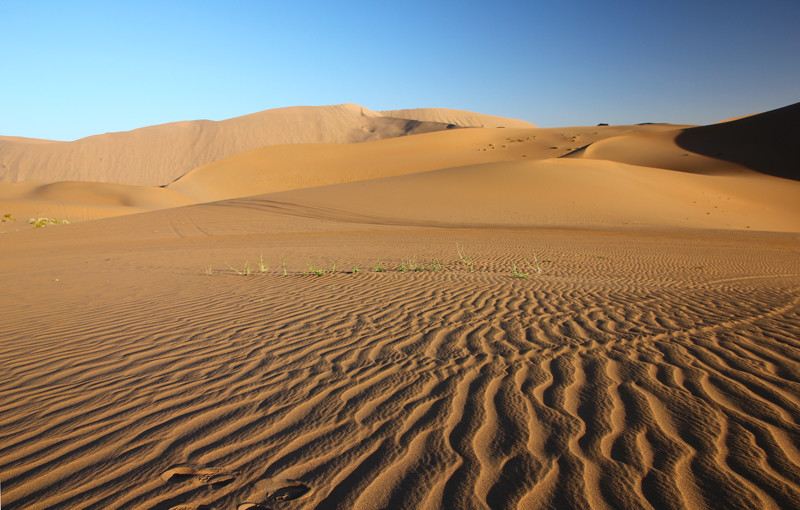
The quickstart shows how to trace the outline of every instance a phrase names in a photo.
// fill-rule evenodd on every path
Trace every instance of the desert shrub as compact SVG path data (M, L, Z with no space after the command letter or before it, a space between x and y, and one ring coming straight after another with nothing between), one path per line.
M52 225L67 224L71 223L66 219L60 219L45 217L39 217L37 218L30 218L29 223L35 228L43 228Z

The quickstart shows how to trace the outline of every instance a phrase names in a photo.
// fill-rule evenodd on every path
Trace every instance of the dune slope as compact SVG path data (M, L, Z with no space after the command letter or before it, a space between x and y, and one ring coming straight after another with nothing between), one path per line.
M194 169L167 187L168 191L139 186L104 183L87 183L83 194L78 194L79 182L45 184L32 181L17 183L0 183L0 214L10 213L19 217L38 216L53 216L78 221L142 211L143 205L159 208L179 206L191 202L200 202L349 182L490 162L523 161L564 156L579 147L603 138L637 130L656 132L666 128L662 127L617 126L604 128L586 127L550 129L495 129L481 128L450 130L351 144L301 144L270 146L241 153ZM0 231L24 229L24 224L0 223Z
M573 156L595 159L603 159L639 165L705 174L734 174L749 170L765 174L799 181L800 156L794 148L800 138L800 102L780 109L707 126L691 127L655 132L632 132L604 139L589 145Z
M677 145L692 152L728 161L767 174L800 181L800 154L796 149L800 135L800 102L795 104L767 112L713 125L696 127L683 130L676 138Z
M304 143L352 143L448 128L446 124L409 119L391 118L356 105L338 105L322 107L296 107L268 110L218 122L201 120L158 125L125 132L103 134L69 142L50 142L5 137L0 140L0 182L35 181L45 183L61 181L91 181L150 186L167 184L195 167L245 151L268 145ZM457 126L470 125L474 114L458 112L448 117L448 122Z
M800 231L800 185L737 167L725 161L695 155L687 158L674 142L675 126L622 126L609 128L509 129L450 130L355 144L309 144L270 146L246 152L194 169L164 189L104 184L63 183L40 185L29 183L0 184L0 208L22 217L46 215L64 217L73 221L218 200L296 190L309 190L270 200L288 201L297 207L338 209L339 216L372 217L374 221L408 221L443 224L648 226ZM18 229L24 225L2 224L0 231ZM325 188L340 183L354 186Z
M706 176L629 165L608 161L590 161L570 159L546 159L537 161L517 161L466 166L339 185L318 187L238 199L233 202L256 207L263 202L267 208L281 206L306 210L308 214L322 218L330 215L338 219L391 224L503 227L538 226L672 227L702 229L722 229L800 232L800 184L758 174L727 176Z
M562 157L582 145L588 145L598 140L632 131L658 132L671 127L642 128L631 126L619 126L602 129L587 127L543 129L483 129L451 130L359 144L284 146L267 147L244 153L194 169L168 187L173 190L194 197L198 202L374 179L479 164L514 161L528 161Z
M466 111L441 108L419 108L415 109L387 110L380 112L389 117L450 124L464 127L509 128L535 128L534 124L526 121Z

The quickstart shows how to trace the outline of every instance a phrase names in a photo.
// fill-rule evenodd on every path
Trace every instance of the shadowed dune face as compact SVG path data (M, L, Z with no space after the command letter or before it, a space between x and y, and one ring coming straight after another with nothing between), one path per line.
M800 181L800 152L797 148L800 141L800 102L779 109L718 124L685 129L675 137L678 146L698 154L731 162L765 174Z
M776 110L707 126L689 127L651 132L631 132L601 140L588 146L572 156L593 159L604 159L636 165L668 169L708 175L723 175L740 174L754 171L761 174L796 180L800 179L800 154L795 148L800 138L800 103Z
M514 119L459 110L440 108L420 108L416 109L390 110L379 112L389 117L448 124L463 127L508 128L532 128L537 127L530 122Z
M736 164L691 152L677 145L676 139L683 131L679 129L672 129L653 133L632 132L598 141L589 145L578 153L569 155L570 158L582 158L592 160L607 160L642 167L664 169L702 175L739 175L749 170Z

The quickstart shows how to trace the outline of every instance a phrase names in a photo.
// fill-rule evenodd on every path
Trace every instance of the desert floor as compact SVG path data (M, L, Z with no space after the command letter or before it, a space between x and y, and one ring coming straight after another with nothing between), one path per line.
M36 232L19 233L0 258L3 311L0 388L2 399L0 464L6 502L14 508L171 508L186 504L231 508L248 501L276 508L721 508L796 508L800 503L798 453L800 402L800 260L796 235L682 231L443 228L369 225L250 210L234 236L204 207L189 207ZM164 231L152 231L152 215L161 215ZM336 273L305 275L311 266L329 271L335 263ZM530 276L514 279L512 267ZM247 260L253 274L241 276Z
M800 182L744 169L676 146L670 126L614 129L605 141L599 128L580 128L559 132L533 128L445 130L353 144L267 147L197 168L165 188L87 183L3 184L0 205L20 216L38 211L75 215L73 224L34 229L21 220L0 227L0 480L6 508L297 509L301 508L800 509L800 233Z

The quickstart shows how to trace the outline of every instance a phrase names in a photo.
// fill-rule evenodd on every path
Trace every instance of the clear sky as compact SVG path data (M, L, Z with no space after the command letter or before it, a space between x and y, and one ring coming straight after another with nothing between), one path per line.
M660 121L702 123L773 108L800 101L800 0L491 1L201 1L86 1L0 0L0 134L66 139L172 121L204 118L221 119L274 107L355 102L372 109L441 106L523 118L543 126Z

